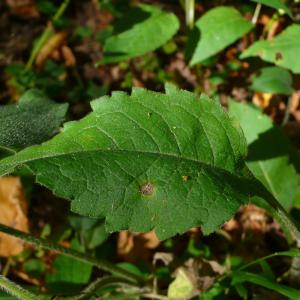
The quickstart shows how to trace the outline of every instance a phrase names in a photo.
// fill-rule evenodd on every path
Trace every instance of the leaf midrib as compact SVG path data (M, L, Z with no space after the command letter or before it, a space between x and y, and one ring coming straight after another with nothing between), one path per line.
M66 156L76 154L96 152L112 153L129 153L146 155L159 156L170 158L177 160L184 160L190 163L193 163L201 166L205 166L207 168L212 168L217 170L221 170L223 172L228 173L238 178L243 179L241 178L248 179L245 177L241 177L230 171L210 164L187 157L182 156L178 156L170 153L164 153L148 151L135 150L121 149L88 149L90 150L78 151L72 151L64 153L52 154L25 160L21 160L15 163L14 161L6 163L5 160L13 160L13 157L18 156L18 153L14 156L8 157L0 160L0 176L4 176L6 174L6 170L13 168L15 168L20 165L36 161L45 159Z

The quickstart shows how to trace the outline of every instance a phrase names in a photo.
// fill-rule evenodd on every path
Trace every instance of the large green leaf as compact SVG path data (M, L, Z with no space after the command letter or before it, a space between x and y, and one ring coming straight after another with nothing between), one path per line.
M176 16L172 13L165 12L154 6L146 5L141 5L130 10L117 24L115 31L118 33L110 37L105 41L104 50L104 58L100 63L106 64L107 63L113 63L118 62L150 52L160 47L173 37L179 28L179 22Z
M291 207L295 202L300 183L300 178L296 171L292 162L297 160L296 153L288 139L280 129L274 126L270 118L264 114L258 109L248 105L230 101L229 110L234 117L238 119L243 130L249 146L249 153L247 159L247 165L256 178L260 180L266 187L286 209Z
M22 164L28 165L37 176L37 181L52 190L55 194L71 200L71 209L75 212L91 217L106 218L106 227L109 232L124 229L135 231L147 231L154 228L160 238L166 238L195 226L202 226L204 233L210 233L232 216L241 204L247 202L250 194L254 192L251 181L244 173L244 158L246 154L246 142L238 124L229 118L220 105L204 96L199 97L186 91L181 91L169 86L165 94L152 92L141 89L133 89L131 96L123 92L114 92L111 97L104 97L92 102L93 112L78 122L67 123L62 133L40 146L33 146L5 159L0 162L0 176L6 174Z
M279 66L289 69L295 73L300 73L300 61L297 56L298 53L300 53L300 25L293 24L271 40L265 40L256 42L248 48L242 53L241 58L246 58L252 56L258 56L262 59L266 61L271 62Z
M252 29L253 25L242 17L238 11L232 7L225 7L221 6L210 10L195 23L195 27L190 37L189 45L197 42L196 47L191 60L191 65L194 65L217 53L234 42Z
M292 82L292 78L291 74L287 70L280 67L267 67L260 69L261 73L257 76L253 78L251 88L252 90L267 93L275 93L289 95L293 94Z
M60 125L63 121L67 110L68 104L58 104L49 100L44 94L36 90L30 90L21 97L17 105L10 105L0 106L0 149L12 152L22 149L35 144L39 144L49 139L53 134L57 132Z
M254 2L260 3L267 6L271 7L278 10L282 11L291 17L292 17L292 15L291 11L285 3L284 3L280 0L251 0Z

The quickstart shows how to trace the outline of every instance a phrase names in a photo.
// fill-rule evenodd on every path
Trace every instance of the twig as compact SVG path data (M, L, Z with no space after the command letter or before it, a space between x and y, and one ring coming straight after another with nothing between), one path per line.
M286 125L289 120L291 107L292 105L292 101L293 103L292 98L294 96L290 95L292 96L289 96L286 109L285 111L284 118L283 118L281 126L282 126Z
M109 286L118 285L116 286L122 285L126 285L130 286L132 284L126 280L118 277L112 276L108 276L104 277L98 278L92 282L84 289L78 295L71 297L62 297L62 299L67 300L87 300L92 298L92 296L96 296L96 292L101 288Z
M254 13L252 20L251 19L252 24L256 24L261 10L262 5L261 3L257 3Z
M153 293L148 293L146 294L141 294L142 297L152 299L163 300L167 300L170 299L166 296Z

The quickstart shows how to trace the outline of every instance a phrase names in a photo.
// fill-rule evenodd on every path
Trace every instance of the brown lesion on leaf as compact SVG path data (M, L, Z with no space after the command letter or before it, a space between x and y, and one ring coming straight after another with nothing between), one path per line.
M187 182L189 180L189 176L185 175L181 176L182 180L185 182Z
M282 53L280 52L276 52L275 57L275 59L276 61L284 59L283 58Z
M150 182L146 182L140 186L140 189L139 189L142 194L146 196L150 196L153 195L154 191L154 185Z

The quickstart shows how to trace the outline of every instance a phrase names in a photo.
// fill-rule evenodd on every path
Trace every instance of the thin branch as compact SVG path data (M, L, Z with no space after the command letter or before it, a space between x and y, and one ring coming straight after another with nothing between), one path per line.
M251 23L252 21L252 24L256 24L258 20L259 15L261 10L262 5L261 3L257 3L254 13Z
M281 126L285 126L289 120L291 107L292 105L293 99L293 95L292 95L290 96L289 96L286 109L285 111L284 118L283 118Z
M97 291L101 288L113 285L120 285L129 284L131 283L126 280L124 280L120 278L112 276L108 276L106 277L98 278L94 281L89 284L85 289L80 292L80 293L81 294L71 298L63 298L66 300L86 300L91 299L92 295L96 295L96 291Z

